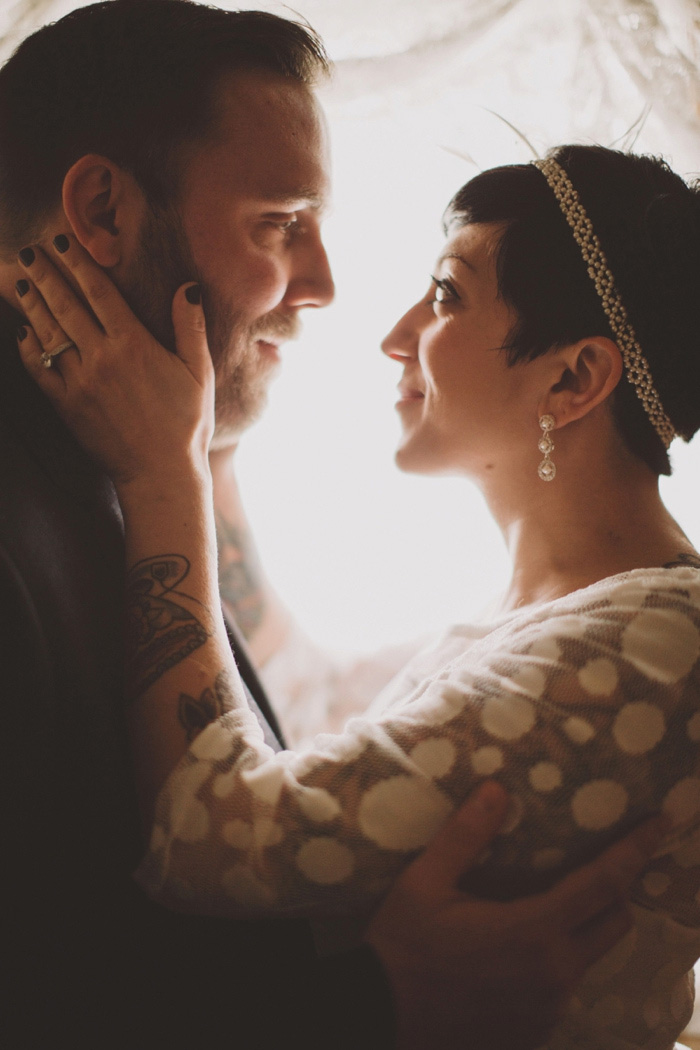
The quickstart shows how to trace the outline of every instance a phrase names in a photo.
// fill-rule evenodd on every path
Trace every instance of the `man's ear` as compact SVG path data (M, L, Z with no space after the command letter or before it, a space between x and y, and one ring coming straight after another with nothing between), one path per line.
M539 414L551 413L557 421L557 428L582 418L603 402L615 389L623 373L623 359L617 344L609 338L601 336L582 340L563 349L552 356L553 370L550 387L539 407Z
M117 266L127 254L139 228L143 207L143 196L133 177L109 159L99 155L89 154L82 157L73 164L64 177L62 195L63 209L77 239L100 266L111 268Z

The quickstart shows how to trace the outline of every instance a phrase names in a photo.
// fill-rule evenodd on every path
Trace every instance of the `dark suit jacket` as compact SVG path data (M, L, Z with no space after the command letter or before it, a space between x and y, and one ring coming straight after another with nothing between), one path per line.
M389 997L380 967L368 949L351 953L330 966L317 963L307 925L300 921L238 922L181 916L154 905L135 886L131 877L142 849L123 713L121 612L123 581L122 521L112 485L83 454L20 365L14 341L5 324L0 344L0 650L4 732L2 792L8 934L2 941L6 962L4 1031L13 1030L12 1048L63 1046L101 1048L242 1046L273 1047L303 1039L308 1047L383 1046L391 1044ZM259 682L250 684L264 707Z

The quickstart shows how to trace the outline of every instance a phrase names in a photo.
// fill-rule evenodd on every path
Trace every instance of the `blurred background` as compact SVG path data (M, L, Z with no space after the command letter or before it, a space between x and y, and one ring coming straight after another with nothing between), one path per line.
M270 577L311 635L330 646L365 649L416 635L477 614L507 580L508 563L501 539L476 489L461 480L404 476L392 464L398 424L393 407L400 368L379 353L379 340L427 286L429 272L441 246L440 215L454 191L481 168L531 159L526 138L539 153L563 141L595 142L663 154L680 173L694 177L700 167L700 82L697 65L700 37L699 0L342 0L297 0L297 8L252 0L251 5L292 17L304 17L319 30L336 65L333 81L323 93L334 145L335 207L327 226L327 242L338 288L336 304L307 318L303 340L286 348L283 372L273 388L269 412L240 448L240 475L250 515ZM673 448L674 477L663 482L666 499L695 543L700 545L700 446ZM7 0L0 6L4 53L34 28L82 5L61 0Z

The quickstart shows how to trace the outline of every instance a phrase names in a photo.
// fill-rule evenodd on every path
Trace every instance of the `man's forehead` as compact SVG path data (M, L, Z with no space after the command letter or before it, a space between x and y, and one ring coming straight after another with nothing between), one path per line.
M300 207L321 210L327 208L329 193L329 148L325 120L317 100L309 87L292 80L255 74L234 74L221 81L218 93L218 113L214 133L203 146L212 163L226 165L229 176L246 195L262 199L281 208Z
M325 137L326 131L324 114L311 86L291 78L257 72L224 73L214 88L213 100L214 104L212 132L214 138L235 137L254 141L269 136L291 142Z

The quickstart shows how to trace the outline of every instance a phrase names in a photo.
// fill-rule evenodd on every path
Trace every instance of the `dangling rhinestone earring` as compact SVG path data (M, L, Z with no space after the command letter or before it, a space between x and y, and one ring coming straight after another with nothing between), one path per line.
M544 454L544 458L540 463L538 469L538 475L544 481L551 481L555 478L556 472L556 467L550 457L551 453L554 449L554 443L549 432L554 429L556 422L555 418L549 414L545 414L539 418L539 425L543 432L538 444L539 450Z

